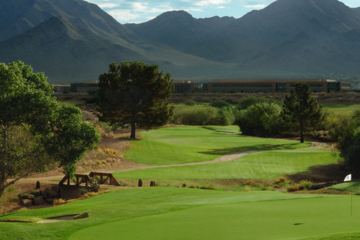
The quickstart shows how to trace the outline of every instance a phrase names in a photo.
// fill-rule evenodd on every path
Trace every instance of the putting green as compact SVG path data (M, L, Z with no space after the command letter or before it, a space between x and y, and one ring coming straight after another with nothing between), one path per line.
M301 144L297 141L280 140L242 136L240 135L232 135L221 133L201 127L193 127L184 126L180 127L166 128L143 132L141 134L144 139L131 142L129 150L125 152L124 157L135 162L153 165L159 165L176 164L209 161L213 160L223 155L231 153L258 150L269 150L294 149L310 147L311 143L308 142ZM234 126L228 129L234 129Z
M353 217L350 216L350 198L324 198L281 200L247 203L243 203L202 206L180 211L157 215L136 218L108 223L83 229L70 236L70 240L85 239L89 240L108 239L132 239L153 240L178 239L205 239L209 240L228 239L264 239L268 240L297 239L316 237L322 238L326 236L359 231L360 217L360 197L354 197L353 212Z

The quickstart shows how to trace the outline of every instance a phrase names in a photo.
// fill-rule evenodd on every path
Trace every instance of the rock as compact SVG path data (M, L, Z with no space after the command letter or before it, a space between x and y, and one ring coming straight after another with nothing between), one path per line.
M59 185L54 185L56 186L52 186L51 189L54 191L59 193L60 189Z
M37 197L35 195L31 194L29 195L29 199L35 199Z
M41 190L40 192L40 196L41 196L45 199L48 197L46 191Z
M45 203L44 198L41 196L36 197L33 201L35 206L36 205L41 205Z
M44 200L46 201L45 202L49 204L53 204L55 200L55 198L48 198Z
M80 214L76 216L74 216L74 220L86 218L90 217L89 216L88 212L86 212L81 214Z
M45 190L48 198L55 198L59 197L59 196L58 192L54 191L52 188L48 188Z
M31 199L21 199L21 203L23 206L28 207L32 206L33 202Z

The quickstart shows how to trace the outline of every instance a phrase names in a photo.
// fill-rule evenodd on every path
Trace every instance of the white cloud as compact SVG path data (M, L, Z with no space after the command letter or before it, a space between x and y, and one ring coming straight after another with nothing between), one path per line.
M139 2L135 2L134 4L133 2L133 11L145 11L149 8L148 7Z
M267 6L262 4L258 4L256 5L245 5L246 8L257 8L261 9Z
M134 20L140 18L140 16L142 15L133 13L129 10L114 10L107 12L116 19L121 22L122 21L126 21Z
M227 0L203 0L201 1L200 1L193 3L194 5L204 7L204 6L217 5L221 4L226 3L229 1Z
M105 3L97 5L101 8L115 8L119 6L119 4L111 3Z
M224 6L220 6L216 8L222 9L226 8Z

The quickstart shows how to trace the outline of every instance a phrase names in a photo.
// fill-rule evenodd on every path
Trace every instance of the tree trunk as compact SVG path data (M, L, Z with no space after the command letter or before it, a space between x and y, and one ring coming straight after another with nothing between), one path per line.
M0 197L2 196L5 189L6 175L7 149L7 130L5 126L2 126L3 142L3 150L2 157L0 165L1 176L0 177Z
M136 129L135 122L132 122L131 125L131 134L130 138L135 138L135 133Z
M303 129L303 123L304 122L300 121L300 127L301 137L301 141L299 142L304 143Z

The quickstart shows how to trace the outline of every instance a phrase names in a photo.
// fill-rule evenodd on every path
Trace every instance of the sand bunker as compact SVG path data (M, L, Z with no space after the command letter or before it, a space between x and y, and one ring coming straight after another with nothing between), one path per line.
M62 216L54 218L45 219L37 222L38 223L51 223L65 221L77 220L79 219L88 218L89 216L89 215L86 211L85 213L73 215Z

